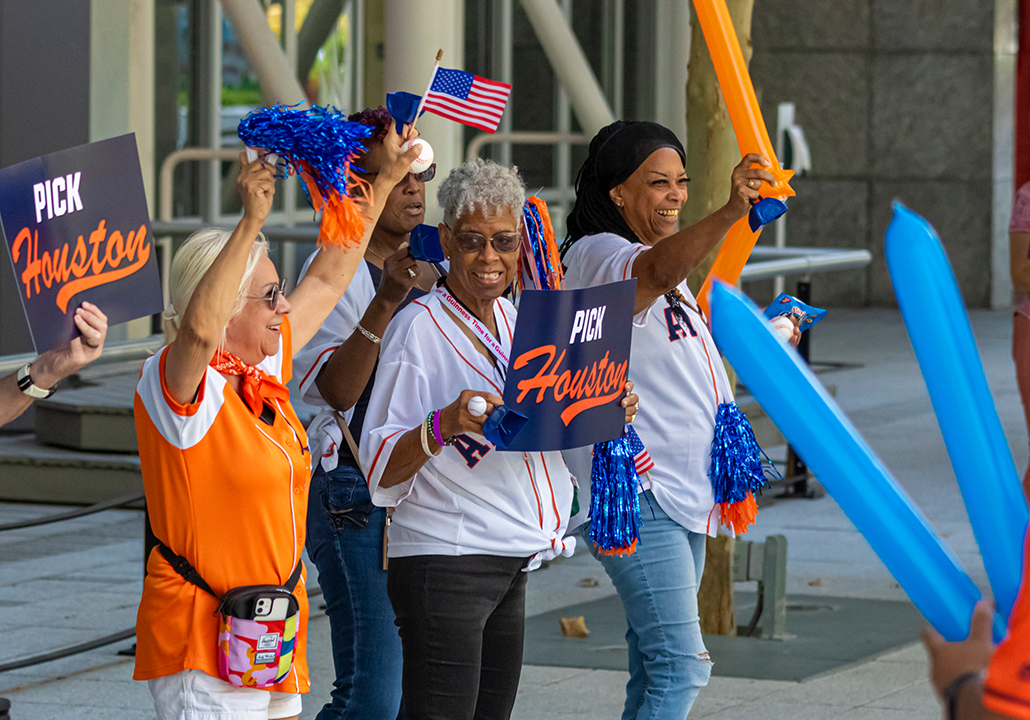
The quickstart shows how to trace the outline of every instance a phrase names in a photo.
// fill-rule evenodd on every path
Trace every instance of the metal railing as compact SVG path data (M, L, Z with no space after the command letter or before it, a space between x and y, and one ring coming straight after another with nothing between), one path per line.
M845 250L825 248L797 247L780 248L765 246L756 246L742 272L739 280L745 282L773 278L779 276L807 276L818 273L861 268L871 264L872 256L869 250Z
M164 343L164 334L155 334L142 339L109 343L105 344L101 357L94 361L92 364L124 361L147 358L161 348ZM0 356L0 376L18 369L27 363L33 361L39 356L35 353L23 353L23 354Z

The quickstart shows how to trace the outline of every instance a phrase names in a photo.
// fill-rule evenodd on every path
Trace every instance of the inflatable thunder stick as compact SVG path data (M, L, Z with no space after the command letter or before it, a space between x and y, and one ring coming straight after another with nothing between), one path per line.
M773 186L763 183L761 193L763 199L775 198L780 209L756 222L755 217L759 204L752 211L751 222L742 218L730 230L698 295L698 300L705 312L713 279L718 278L732 284L736 282L759 237L761 226L786 211L783 199L796 195L787 183L794 173L781 167L777 159L758 105L754 91L725 0L694 0L695 11L706 41L742 156L748 153L762 153L770 162L768 169L777 182Z
M1028 519L1028 511L1010 449L1000 423L977 350L969 319L951 266L936 232L926 220L897 202L886 235L886 259L896 297L925 380L1001 616L1007 619L1019 590L1023 561L1023 545Z
M712 289L712 321L715 340L759 404L818 477L927 620L950 642L967 638L973 609L981 594L946 544L937 536L932 527L798 355L777 337L759 309L739 292L720 281ZM996 615L994 627L995 641L1004 635L1004 624Z

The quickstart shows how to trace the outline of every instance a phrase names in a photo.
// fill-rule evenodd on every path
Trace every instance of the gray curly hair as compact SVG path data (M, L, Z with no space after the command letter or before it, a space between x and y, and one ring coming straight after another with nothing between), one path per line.
M516 167L507 167L488 160L473 158L451 172L438 188L437 199L444 212L444 223L452 227L458 219L480 207L488 215L496 214L500 208L509 208L520 224L525 196L525 187Z

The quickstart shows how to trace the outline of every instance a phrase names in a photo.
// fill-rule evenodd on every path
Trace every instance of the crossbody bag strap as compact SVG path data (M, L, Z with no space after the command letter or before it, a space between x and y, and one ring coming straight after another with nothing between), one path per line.
M291 575L288 579L284 586L292 594L299 581L303 566L303 559L297 561L298 562Z
M358 462L358 446L350 430L348 425L343 416L339 412L334 410L333 415L336 422L339 427L356 463Z
M211 588L186 558L177 554L158 539L158 549L174 570L187 581L216 598L221 599ZM299 560L291 575L284 586L291 594L299 582L303 566L303 560Z
M158 548L162 555L176 572L188 582L208 593L217 599L221 599L221 596L214 592L211 588L186 558L177 554L166 545L162 541L158 540ZM295 571L296 572L299 578L299 572Z

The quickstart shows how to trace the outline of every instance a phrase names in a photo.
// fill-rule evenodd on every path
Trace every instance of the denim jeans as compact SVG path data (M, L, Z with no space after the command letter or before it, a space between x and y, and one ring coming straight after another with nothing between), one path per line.
M622 720L682 720L686 718L701 688L707 685L712 666L700 632L697 594L704 565L706 535L688 531L670 518L661 508L651 492L640 495L642 525L636 552L626 557L598 555L596 546L589 542L589 523L582 530L595 557L601 562L623 602L628 625L627 635L630 679L626 688L627 694Z
M317 720L396 720L401 703L402 656L400 640L386 589L387 574L382 568L382 542L386 516L385 509L372 505L365 479L356 468L342 465L327 474L318 466L312 480L307 517L307 551L317 568L331 626L331 636L336 676L330 702L318 713Z

